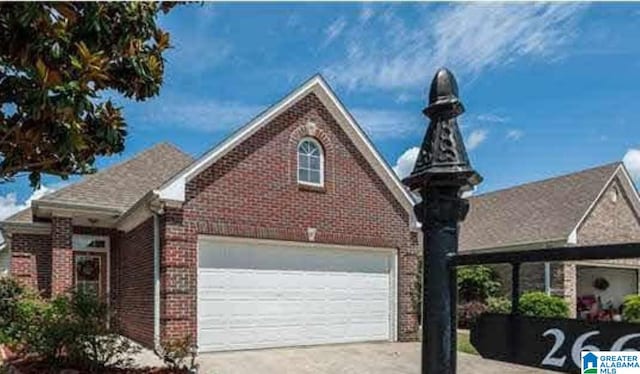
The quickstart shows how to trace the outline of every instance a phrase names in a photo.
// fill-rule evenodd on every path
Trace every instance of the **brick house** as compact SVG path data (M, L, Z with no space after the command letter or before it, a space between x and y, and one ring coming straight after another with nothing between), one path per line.
M470 212L461 227L460 251L501 251L628 242L640 242L640 199L628 172L622 163L614 163L582 171L476 196L470 198ZM626 294L638 294L640 259L522 264L520 271L520 284L523 291L537 290L564 297L570 305L571 313L575 317L578 299L584 297L601 297L602 303L618 308ZM502 280L505 294L509 294L511 285L511 270L509 265L494 265ZM605 291L594 288L593 284L596 278L605 278L610 284Z
M210 351L358 341L414 339L417 328L416 314L412 303L418 242L411 197L321 76L315 76L196 160L168 144L159 144L127 160L33 202L31 207L2 222L11 274L47 295L58 295L76 286L105 295L116 312L116 325L121 333L151 348L161 340L191 335L197 337L200 351Z

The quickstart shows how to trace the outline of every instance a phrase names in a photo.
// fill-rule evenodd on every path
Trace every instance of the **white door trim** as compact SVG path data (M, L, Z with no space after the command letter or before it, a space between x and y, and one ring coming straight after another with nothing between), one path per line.
M106 235L96 235L76 234L72 234L72 252L85 252L106 253L106 278L106 284L107 304L109 304L111 299L110 295L111 267L111 262L110 237ZM93 248L79 247L77 246L82 239L86 239L84 240L92 239L105 240L105 248ZM75 268L73 270L75 273Z
M383 247L353 246L312 242L301 242L277 240L236 237L209 235L199 234L197 238L196 251L196 266L197 270L196 277L196 321L201 321L201 316L199 294L199 289L198 280L200 277L200 246L201 242L217 243L244 243L256 245L278 245L292 247L313 248L331 250L344 250L368 252L386 252L389 256L389 277L390 287L389 289L390 301L389 341L398 341L398 336L399 270L398 252L397 248ZM195 329L199 334L199 325Z

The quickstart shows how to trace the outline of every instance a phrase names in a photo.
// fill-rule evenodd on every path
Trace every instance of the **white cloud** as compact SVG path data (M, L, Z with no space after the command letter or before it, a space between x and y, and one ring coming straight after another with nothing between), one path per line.
M479 121L493 123L505 123L509 121L508 117L498 115L490 113L485 113L487 114L481 114L475 117L479 120Z
M263 110L265 106L248 104L237 102L228 102L212 99L208 100L168 97L162 97L143 106L136 106L130 114L130 123L139 124L146 126L179 127L185 129L202 132L225 132L232 128L236 128L244 124Z
M635 181L640 183L640 149L629 149L626 153L623 158L623 162L631 175Z
M585 6L581 4L532 3L522 4L465 4L439 6L416 6L416 16L409 19L396 16L392 7L373 17L365 24L350 25L345 32L345 56L326 69L325 73L333 80L352 89L374 88L389 89L404 89L428 84L435 69L441 66L448 66L459 75L468 75L472 78L484 71L511 63L519 58L536 59L547 62L557 59L567 52L565 46L575 36L576 22Z
M47 187L43 184L39 189L34 191L26 200L24 203L18 203L17 196L15 192L11 192L3 196L0 196L0 220L3 220L20 211L31 206L31 202L40 198L55 191L58 188L51 187Z
M365 23L371 19L374 16L375 12L371 6L370 5L365 3L362 7L360 12L359 17L360 22Z
M517 129L511 129L507 131L506 137L508 140L512 140L516 141L520 139L521 139L524 134L525 133L521 130Z
M476 148L487 139L488 135L488 130L484 129L475 129L477 130L473 130L466 140L466 146L469 151L473 150Z
M142 106L131 107L131 112L127 114L131 124L149 127L180 128L192 131L207 133L226 132L245 124L264 110L265 106L249 104L240 102L183 98L172 96L164 96L156 99ZM373 109L360 107L350 111L356 120L363 128L368 135L377 139L395 139L413 135L419 137L423 136L425 120L420 112L412 113L399 110Z
M17 194L12 192L0 197L0 221L8 217L25 208L26 208L26 205L22 205L17 202Z
M329 44L341 34L347 25L347 23L344 17L340 17L335 20L324 30L325 36L324 46Z
M407 103L408 102L412 100L413 98L410 94L406 93L400 93L396 98L395 102L401 104ZM421 97L420 99L422 99Z
M301 20L299 14L295 13L291 13L287 18L285 24L287 28L295 28L301 25Z
M167 50L165 55L167 67L167 76L174 72L187 75L200 75L219 66L231 58L234 47L229 39L220 37L224 30L215 27L220 24L219 20L222 15L218 11L217 6L205 3L196 11L187 7L178 7L169 14L188 14L189 22L181 22L180 17L174 16L160 17L161 25L170 32L171 49Z
M420 148L418 147L413 147L406 150L398 159L393 169L400 179L407 177L412 171L416 161Z
M402 138L412 134L418 137L424 136L420 131L424 131L421 126L421 121L425 121L421 117L415 118L406 112L402 111L378 109L358 108L351 111L357 121L364 129L367 134L374 138L387 138Z

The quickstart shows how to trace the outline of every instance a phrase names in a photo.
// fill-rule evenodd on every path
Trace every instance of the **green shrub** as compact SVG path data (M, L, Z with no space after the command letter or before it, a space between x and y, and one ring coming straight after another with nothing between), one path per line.
M12 329L14 328L15 315L17 310L17 305L18 301L25 291L21 284L15 279L8 277L0 277L0 344L6 344L11 342Z
M465 266L458 269L457 280L458 290L461 300L466 302L471 301L479 301L483 302L489 297L499 296L501 284L497 273L490 267L479 265L473 266Z
M12 347L21 353L35 355L53 367L60 367L67 365L84 368L86 372L99 372L108 367L125 367L133 364L133 355L139 352L140 348L134 343L120 336L109 328L108 322L111 317L106 303L89 293L76 292L66 296L60 296L50 300L46 300L34 294L25 293L16 303L15 319L9 334Z
M65 348L74 338L73 332L69 328L68 304L63 298L48 301L34 294L26 294L17 301L15 318L10 335L13 348L25 354L35 354L53 366L57 366L64 361Z
M495 313L509 314L511 311L511 301L504 297L488 297L487 300L487 304L488 312Z
M543 292L528 292L521 295L520 300L519 310L521 314L529 316L543 317L554 318L552 317L565 318L569 316L569 307L564 299L554 296L550 296Z
M107 304L92 293L77 292L72 294L68 302L69 312L72 317L71 324L67 328L72 331L75 337L74 341L68 344L69 359L90 371L98 371L106 367L130 367L134 362L133 356L140 352L140 347L128 339L122 337L110 329L108 321L115 319Z
M470 301L461 304L457 306L458 328L469 329L474 325L481 314L487 312L487 305L479 301Z
M195 361L197 353L197 348L193 342L192 337L189 335L181 339L175 339L164 342L155 352L163 361L168 368L175 371L182 371L197 372L198 365Z
M9 277L0 277L0 321L8 321L11 316L11 314L15 309L15 305L18 299L25 291L22 285L18 281L13 278Z
M629 295L625 297L623 307L623 317L625 321L636 323L640 323L640 295Z

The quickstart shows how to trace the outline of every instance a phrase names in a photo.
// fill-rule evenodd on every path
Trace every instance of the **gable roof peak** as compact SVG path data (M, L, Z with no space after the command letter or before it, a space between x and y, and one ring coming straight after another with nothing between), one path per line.
M572 233L622 167L620 161L572 173L511 187L506 189L491 192L469 198L470 208L467 218L461 225L460 246L461 250L471 250L492 249L536 243L540 245L553 242L567 242Z
M336 95L322 75L317 73L293 90L282 99L259 114L197 160L191 165L159 187L156 192L161 199L180 202L185 200L185 187L186 183L267 124L274 118L308 95L313 94L322 102L346 133L354 142L355 146L370 163L373 168L403 207L412 214L413 199L392 170L388 163L383 159L370 140Z

